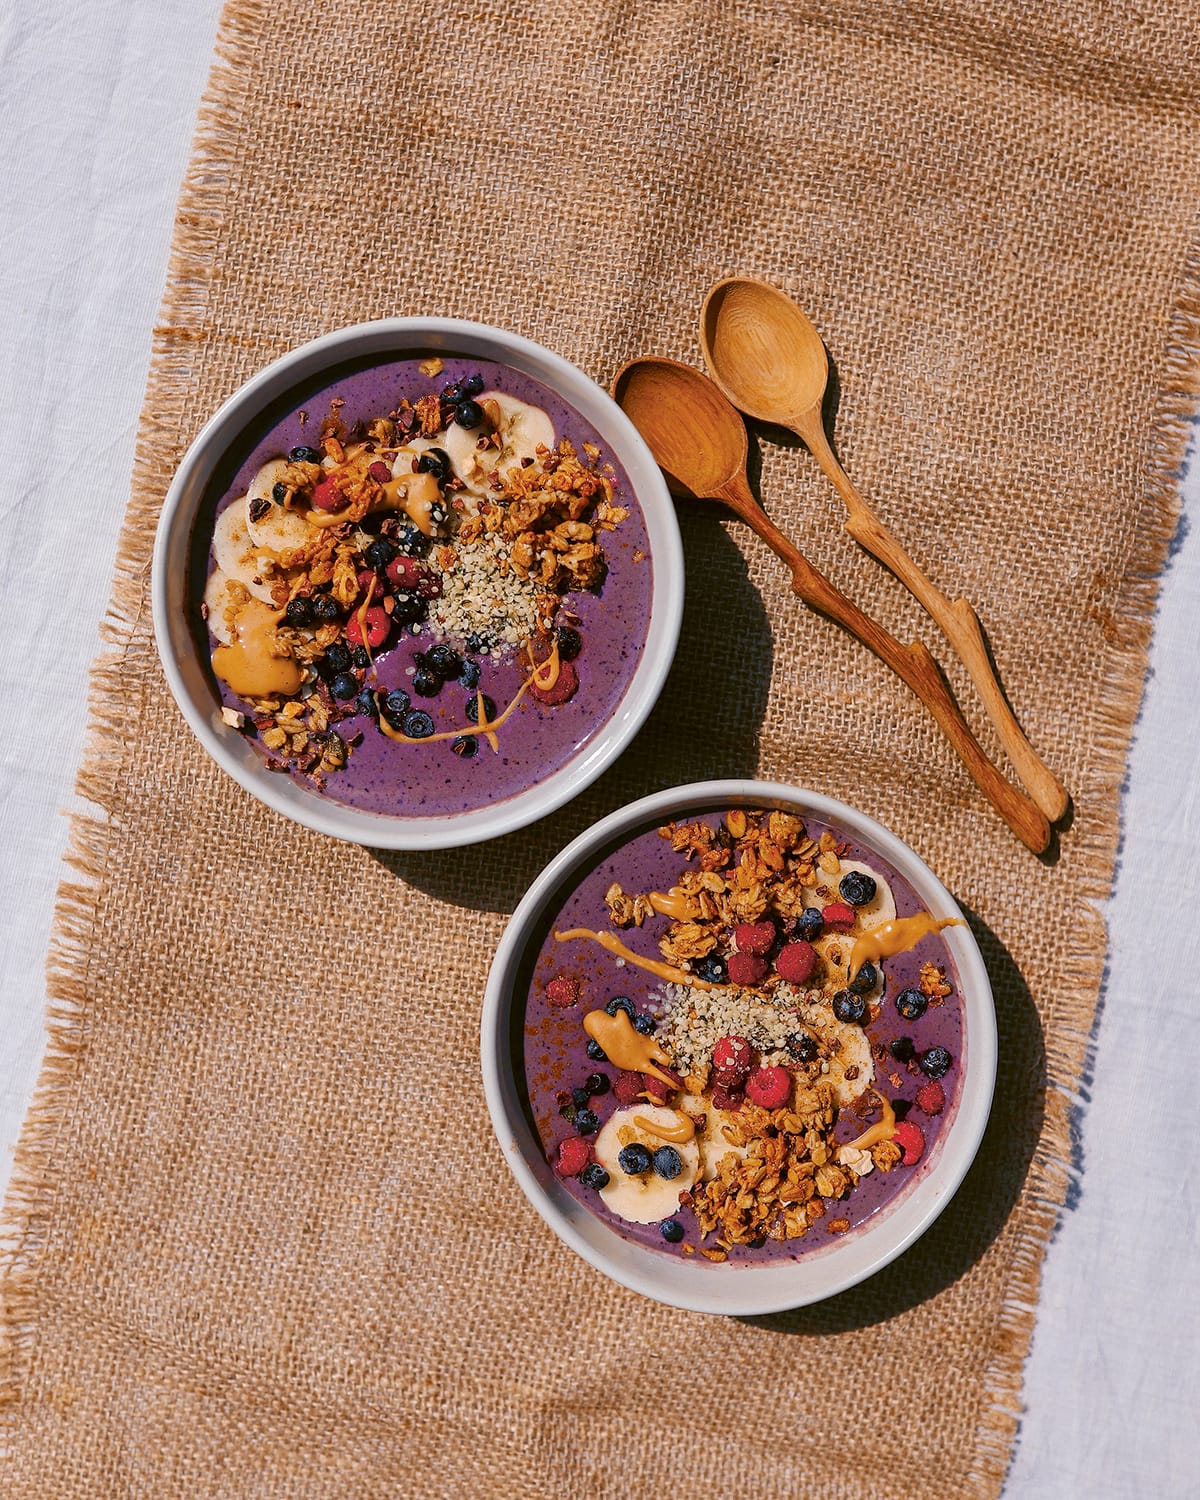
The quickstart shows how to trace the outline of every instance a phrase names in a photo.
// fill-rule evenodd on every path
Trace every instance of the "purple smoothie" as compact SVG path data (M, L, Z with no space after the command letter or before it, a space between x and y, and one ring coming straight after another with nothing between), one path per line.
M345 428L393 411L402 397L413 402L471 374L482 375L486 386L545 409L554 425L557 440L568 439L580 454L586 442L600 448L600 462L613 465L614 502L628 508L628 516L602 539L608 570L599 591L574 591L565 597L584 646L575 664L581 685L572 699L555 707L542 706L527 695L499 732L497 753L481 737L477 754L469 760L453 754L448 740L412 745L389 741L365 712L337 723L337 732L354 745L345 769L328 776L323 795L361 810L391 816L451 816L515 796L574 759L618 709L638 663L650 617L653 575L645 521L630 483L593 427L557 395L529 375L490 361L441 355L445 366L435 377L420 373L421 355L359 370L279 403L268 428L247 435L248 447L234 459L237 469L222 476L212 519L244 492L263 463L298 445L315 443L323 421L333 410ZM387 648L377 655L371 684L386 692L399 687L411 693L416 654L445 637L429 622L393 633ZM436 730L469 733L473 694L451 682L434 698L413 697L412 706L429 712ZM483 652L479 687L503 712L528 675L511 650L498 660ZM249 708L219 680L215 683L226 706L245 711Z
M582 1016L621 994L631 999L639 1015L661 1011L664 982L649 972L617 960L594 943L582 940L557 941L553 931L579 927L612 931L603 894L615 880L628 893L668 890L688 865L652 827L635 834L586 873L548 918L544 937L531 970L524 1010L524 1076L527 1106L549 1163L554 1163L560 1142L576 1133L563 1112L564 1095L597 1071L615 1080L617 1068L588 1057ZM918 1089L930 1080L915 1065L875 1057L875 1087L903 1111L907 1103L925 1136L925 1152L915 1167L896 1166L887 1174L877 1170L862 1178L846 1199L829 1202L828 1213L801 1238L730 1250L729 1263L808 1257L847 1237L829 1232L829 1223L848 1219L852 1235L869 1220L889 1211L936 1162L956 1107L967 1058L957 971L946 943L938 934L923 938L911 951L883 961L885 984L879 1016L866 1029L873 1048L908 1036L918 1054L935 1045L945 1046L955 1061L942 1080L946 1109L933 1117L911 1107ZM600 1194L573 1178L560 1178L566 1190L620 1235L653 1249L680 1256L683 1248L665 1243L656 1224L628 1223L609 1210ZM902 990L917 986L922 963L940 964L954 990L917 1020L902 1020L893 1003ZM835 836L849 845L845 858L866 862L890 883L899 918L925 909L914 890L881 855L833 828ZM640 956L662 959L657 943L669 924L662 916L617 933L627 948ZM546 1001L546 985L558 975L580 981L581 993L578 1004L563 1010ZM835 1130L836 1141L850 1141L864 1128L863 1120L844 1110ZM589 1101L602 1125L621 1106L611 1090ZM682 1207L677 1215L692 1246L715 1244L715 1236L701 1242L693 1215ZM724 808L687 817L716 826ZM805 817L809 835L817 839L829 826Z

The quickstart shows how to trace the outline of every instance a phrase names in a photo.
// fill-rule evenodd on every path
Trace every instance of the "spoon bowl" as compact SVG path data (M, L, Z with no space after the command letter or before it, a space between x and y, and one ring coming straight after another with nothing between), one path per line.
M748 440L743 420L710 379L690 366L667 358L645 357L628 362L616 375L612 388L613 396L638 429L664 475L672 494L683 499L721 498L728 485L744 473L748 452Z
M828 380L828 358L819 332L795 302L770 284L750 278L728 278L717 283L708 294L701 314L701 338L706 360L717 383L733 404L756 420L792 427L799 415L821 405Z

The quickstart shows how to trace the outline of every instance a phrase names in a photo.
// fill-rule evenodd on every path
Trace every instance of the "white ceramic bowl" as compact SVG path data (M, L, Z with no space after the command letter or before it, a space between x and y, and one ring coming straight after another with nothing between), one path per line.
M635 428L609 395L564 358L520 336L482 324L450 319L413 317L382 320L340 329L286 354L251 379L218 410L191 445L167 492L157 531L153 560L152 592L155 635L166 679L186 720L214 761L244 788L279 813L320 832L368 846L402 849L446 848L486 840L525 826L561 806L599 776L635 735L657 698L675 653L684 599L682 550L674 510L659 469ZM194 547L207 548L207 538L193 535L199 512L215 472L251 423L280 398L349 360L405 358L417 352L438 351L499 362L535 378L560 396L599 432L604 452L624 468L646 521L653 567L653 592L646 640L632 678L614 713L570 760L515 795L468 812L442 816L379 815L345 806L266 768L261 755L240 734L223 723L211 668L188 623L188 580Z
M698 1257L681 1259L627 1239L568 1193L548 1163L522 1104L521 1061L514 1038L522 1033L525 995L519 975L525 953L551 909L557 909L598 858L635 830L671 821L703 808L747 806L783 808L826 821L877 852L905 878L935 917L961 916L960 908L921 859L878 822L831 798L779 784L744 779L694 784L662 791L616 811L581 835L546 867L518 906L500 943L489 975L482 1016L482 1063L486 1096L500 1147L528 1200L551 1228L593 1266L629 1288L664 1303L696 1311L755 1316L805 1305L839 1293L878 1271L909 1247L936 1219L962 1181L978 1149L989 1114L996 1072L996 1029L991 988L979 948L968 926L948 927L942 934L957 967L963 1012L959 1097L938 1148L913 1184L849 1235L832 1239L792 1260L715 1264Z

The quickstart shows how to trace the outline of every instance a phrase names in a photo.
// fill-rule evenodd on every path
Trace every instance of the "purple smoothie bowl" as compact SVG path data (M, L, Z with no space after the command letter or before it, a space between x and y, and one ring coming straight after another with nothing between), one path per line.
M927 1147L915 1167L864 1177L838 1212L851 1226L844 1234L815 1233L798 1240L732 1253L718 1264L663 1242L655 1225L624 1223L579 1179L558 1176L552 1165L557 1138L570 1133L555 1107L581 1067L604 1072L606 1066L574 1057L573 1029L583 1033L579 1013L546 1005L546 984L551 974L577 974L596 1006L609 991L629 996L639 1011L653 1001L656 979L631 964L614 968L610 957L591 943L572 953L552 937L553 929L590 925L608 881L627 875L626 891L661 887L672 875L671 845L647 836L664 822L701 820L725 808L779 809L800 815L814 838L824 826L838 831L850 844L849 858L867 860L890 881L901 918L920 908L939 918L962 918L953 898L916 854L880 824L831 798L773 783L725 780L670 789L619 810L584 833L545 869L514 913L493 961L484 1003L481 1044L485 1090L500 1147L527 1198L554 1231L594 1267L643 1295L690 1310L740 1315L776 1312L821 1300L853 1286L894 1260L930 1226L959 1186L979 1147L989 1114L996 1069L996 1029L990 984L978 946L967 925L952 925L902 958L885 960L889 996L915 982L919 962L936 954L953 982L953 999L914 1022L899 1024L888 1004L870 1028L871 1040L886 1043L894 1029L913 1034L919 1048L945 1044L955 1057L945 1080L945 1113L924 1121ZM657 957L654 932L628 928L618 934L631 952ZM618 1106L608 1092L589 1102L604 1121ZM912 1069L894 1096L913 1095L923 1075Z
M631 740L653 707L670 667L679 633L683 595L682 551L674 511L661 473L633 425L603 390L561 357L519 336L481 324L438 318L397 318L340 329L286 354L249 381L222 406L191 445L168 491L156 535L152 582L155 633L164 673L182 713L204 748L240 785L278 812L322 833L372 847L403 849L447 848L501 836L549 814L594 781ZM570 596L589 647L587 692L553 710L525 700L494 756L488 749L469 762L424 748L413 754L376 734L361 736L345 770L330 776L322 792L296 776L270 771L260 748L222 718L222 709L242 708L210 669L208 635L200 611L214 519L265 459L306 440L306 417L338 398L348 419L375 415L404 394L400 380L431 354L445 361L444 380L478 367L496 388L544 406L561 436L594 444L615 470L619 502L630 510L627 520L609 534L607 577L595 594ZM403 636L378 664L381 688L401 686L417 646ZM486 689L498 702L510 696L520 668L508 662L493 665ZM439 731L461 707L456 702L431 706Z

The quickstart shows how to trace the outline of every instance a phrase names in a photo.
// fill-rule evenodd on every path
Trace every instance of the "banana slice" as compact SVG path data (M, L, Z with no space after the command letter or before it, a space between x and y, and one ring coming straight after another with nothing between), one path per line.
M228 645L232 643L233 635L226 617L226 612L236 601L228 592L231 579L218 568L209 577L204 594L204 601L207 611L206 622L211 633L221 644Z
M827 933L813 941L813 945L823 962L824 972L822 978L823 987L829 994L845 987L849 981L849 966L855 939L855 934ZM872 988L864 993L868 1002L877 1002L884 992L884 972L881 964L876 963L876 981Z
M304 546L312 533L302 513L274 503L272 493L274 486L282 477L288 467L287 459L280 458L269 461L261 467L248 489L246 499L246 525L251 544L278 554ZM256 501L266 501L270 507L255 521L251 512L262 508L255 505Z
M837 875L832 875L818 869L813 887L804 889L804 898L809 905L820 907L844 901L839 892L839 883L845 874L855 871L868 875L876 881L876 891L872 900L856 909L861 931L869 931L885 922L893 920L896 915L895 899L889 883L877 870L867 864L858 861L842 860Z
M807 1026L817 1033L828 1054L827 1064L819 1080L832 1084L836 1104L842 1108L852 1102L874 1083L875 1069L869 1038L861 1026L838 1022L829 1004L821 1003L800 1007L799 1013Z
M276 559L271 551L256 546L249 536L246 512L246 497L242 497L229 505L217 519L213 534L212 553L219 570L229 578L243 584L254 597L266 603L273 603L270 580L276 576Z
M701 1165L700 1178L704 1181L712 1180L717 1174L718 1167L722 1159L731 1153L743 1160L748 1152L748 1145L733 1145L722 1133L722 1127L736 1119L734 1115L711 1106L703 1116L693 1116L696 1122L696 1142L699 1148Z
M683 1169L676 1178L662 1178L651 1168L644 1174L632 1176L622 1171L618 1158L623 1147L636 1141L647 1147L651 1153L668 1143L633 1123L635 1116L666 1126L679 1124L679 1112L662 1106L638 1104L617 1111L605 1124L596 1138L594 1150L597 1161L610 1173L610 1183L600 1192L606 1206L621 1218L633 1223L653 1223L672 1216L679 1209L679 1194L693 1186L700 1172L700 1149L695 1139L681 1143L671 1142L683 1162Z
M393 478L410 478L413 472L412 460L430 449L442 446L432 438L416 436L407 440L404 446L397 451L391 470Z
M486 493L490 476L498 468L503 471L515 466L522 466L526 458L534 460L539 444L552 449L556 440L554 424L544 410L499 391L487 391L475 399L480 403L492 401L500 408L502 447L479 450L476 445L480 434L479 429L464 429L453 421L446 432L443 444L455 474L477 496Z

